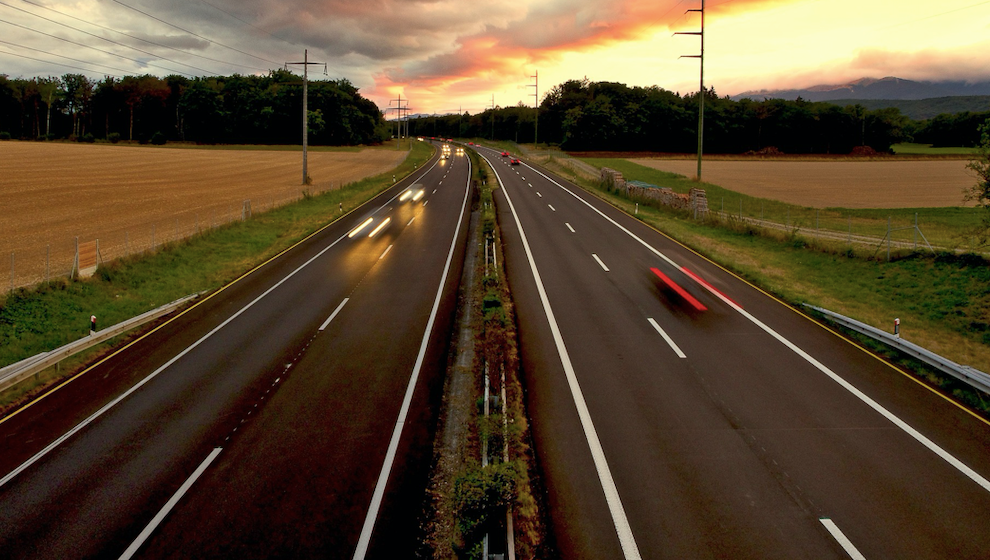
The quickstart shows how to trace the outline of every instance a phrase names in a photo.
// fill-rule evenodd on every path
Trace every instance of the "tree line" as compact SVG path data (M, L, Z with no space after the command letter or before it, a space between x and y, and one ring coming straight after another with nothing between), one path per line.
M647 151L689 153L697 149L699 93L682 95L656 87L631 87L619 83L570 80L554 87L543 98L539 108L539 121L534 108L522 106L490 109L478 114L416 117L410 124L410 133L414 135L462 137L480 137L531 143L536 135L541 143L558 144L564 149L585 150ZM771 148L792 154L847 154L860 146L868 146L879 152L888 152L894 143L913 141L941 146L976 146L980 139L979 125L990 118L990 112L946 114L922 121L911 120L895 108L867 109L861 105L840 106L825 102L772 99L762 101L740 100L717 96L714 88L705 90L704 146L708 153L734 153L757 152Z
M204 143L301 144L302 79L286 70L275 70L264 76L238 75L191 79L174 75L161 78L152 75L112 77L97 81L80 74L28 79L0 76L0 135L23 139L134 140L142 142L176 140ZM389 127L377 106L348 81L342 80L311 80L308 85L309 142L315 145L347 145L379 143L389 138Z
M297 144L301 142L302 85L299 77L282 69L263 76L230 76L203 78L131 76L93 81L80 74L31 79L0 77L0 135L28 139L59 138L152 141L180 140L207 143ZM524 105L486 110L480 113L413 117L408 125L411 136L478 137L530 143L535 140L573 150L692 152L697 149L698 92L683 95L656 87L630 87L622 83L569 80L552 88L543 98L538 111ZM796 154L823 153L846 154L863 145L884 153L896 142L913 141L941 146L976 146L981 139L979 126L990 117L990 111L944 114L921 121L911 120L895 108L868 109L858 104L839 106L832 103L774 99L737 101L718 96L713 88L705 90L704 151L711 153L740 153L773 150ZM309 141L314 144L337 145L378 143L390 137L392 129L377 106L346 80L318 80L309 83Z

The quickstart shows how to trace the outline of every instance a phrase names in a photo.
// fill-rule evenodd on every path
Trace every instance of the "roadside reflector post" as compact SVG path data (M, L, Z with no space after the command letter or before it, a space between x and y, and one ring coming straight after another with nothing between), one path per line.
M899 318L895 318L894 323L894 335L899 338L899 328L900 320Z
M639 215L638 214L638 203L636 203L635 210L635 214Z
M90 322L90 335L95 335L96 333L96 317L95 315L91 315Z
M397 182L396 181L396 177L394 173L392 176L393 183Z

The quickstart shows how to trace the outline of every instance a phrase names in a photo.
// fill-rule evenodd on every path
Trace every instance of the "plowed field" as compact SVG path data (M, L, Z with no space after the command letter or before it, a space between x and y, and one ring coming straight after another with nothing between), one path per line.
M963 191L977 181L966 168L967 160L947 160L877 161L703 161L703 181L752 196L777 200L797 205L821 208L914 208L964 206ZM629 159L638 164L691 177L696 175L697 160L649 159Z
M62 275L71 271L76 236L82 242L100 239L100 253L105 260L189 235L203 228L240 218L248 200L254 213L302 197L300 151L226 150L186 149L5 141L0 143L0 280L0 289L10 288L10 258L14 253L14 286L27 285L48 275ZM379 148L356 151L314 152L308 154L308 171L314 182L309 191L323 191L392 169L405 158L407 151Z

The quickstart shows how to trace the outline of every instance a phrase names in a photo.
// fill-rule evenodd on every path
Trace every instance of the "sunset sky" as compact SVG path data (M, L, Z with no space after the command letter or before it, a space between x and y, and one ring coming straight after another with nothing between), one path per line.
M534 104L532 75L539 71L539 94L568 79L613 81L642 86L655 85L682 93L698 90L698 60L677 57L699 53L698 37L672 35L674 31L697 31L701 18L685 10L700 8L700 0L518 0L514 2L433 0L0 0L0 73L16 78L81 72L95 78L109 75L185 73L191 75L266 73L288 61L301 61L303 48L309 48L310 60L327 63L330 78L347 78L384 109L400 94L417 113L478 112L490 105ZM990 0L709 0L706 4L706 84L725 96L756 89L794 88L889 76L915 80L990 81ZM323 77L323 68L310 67L316 77Z

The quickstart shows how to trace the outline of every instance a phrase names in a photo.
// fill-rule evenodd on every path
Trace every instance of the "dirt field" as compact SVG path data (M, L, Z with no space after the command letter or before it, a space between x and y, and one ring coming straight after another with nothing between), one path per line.
M963 191L977 181L966 168L967 160L949 160L885 161L703 161L702 175L705 181L745 194L811 207L878 208L913 208L963 206ZM653 168L693 177L697 170L697 160L637 159L629 161Z
M300 198L303 188L301 181L301 151L210 150L5 141L0 146L0 289L10 288L10 254L14 254L14 286L28 285L45 277L46 251L50 246L52 276L69 273L74 255L75 236L82 242L99 239L101 256L107 260L170 240L185 237L203 228L240 218L246 199L255 213ZM338 152L309 152L307 169L314 182L310 192L320 192L395 168L405 158L407 151L381 148Z

